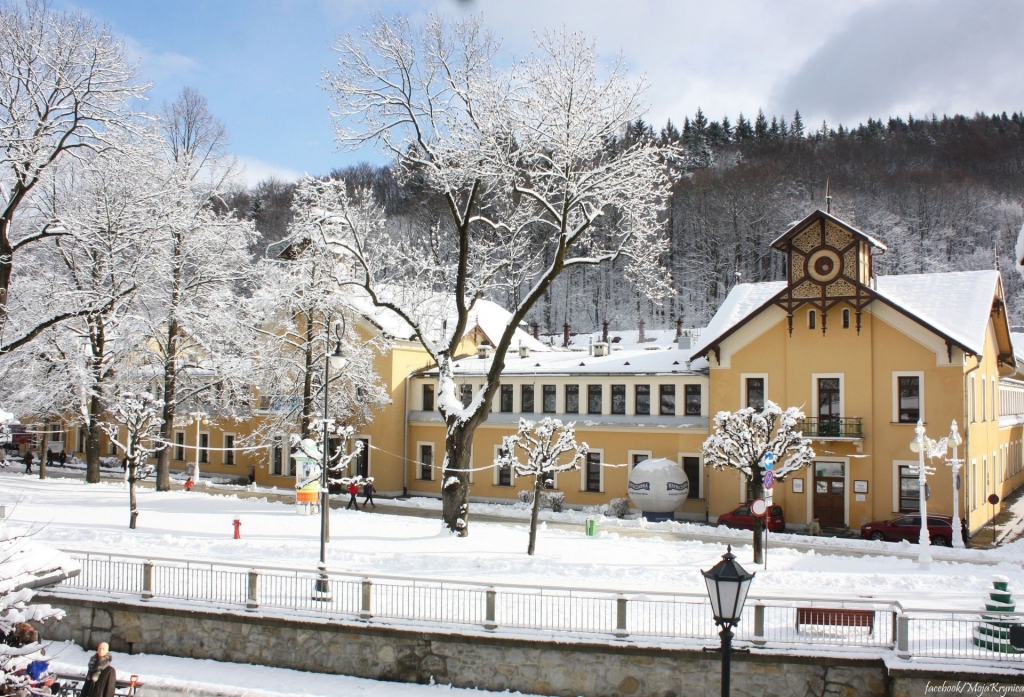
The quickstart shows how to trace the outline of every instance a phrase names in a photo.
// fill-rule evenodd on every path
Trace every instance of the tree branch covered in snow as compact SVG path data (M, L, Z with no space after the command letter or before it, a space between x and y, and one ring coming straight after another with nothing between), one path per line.
M138 514L136 494L136 485L139 468L145 465L146 459L150 457L162 447L158 438L163 421L161 414L163 404L149 393L143 392L137 394L122 392L108 406L109 421L104 423L103 428L111 442L121 449L125 457L127 482L129 486L130 508L130 528L135 529Z

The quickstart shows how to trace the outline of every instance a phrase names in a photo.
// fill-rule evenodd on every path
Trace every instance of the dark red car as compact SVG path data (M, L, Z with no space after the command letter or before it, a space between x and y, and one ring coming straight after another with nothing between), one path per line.
M904 540L914 543L918 542L921 524L921 515L909 514L886 521L875 521L861 527L861 538L883 541L900 541ZM938 546L951 546L953 532L951 516L939 515L928 515L928 528L931 543ZM965 530L961 529L960 533L962 538L966 541Z
M753 530L755 517L751 511L749 505L744 504L730 512L718 516L718 525L730 528L739 529ZM767 528L770 532L785 532L785 521L782 506L772 505L764 517Z

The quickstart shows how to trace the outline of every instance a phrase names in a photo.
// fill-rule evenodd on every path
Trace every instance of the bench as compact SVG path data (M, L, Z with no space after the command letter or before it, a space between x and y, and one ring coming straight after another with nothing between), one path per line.
M797 608L796 621L796 632L800 631L801 625L811 625L841 627L867 627L869 632L873 631L875 612L870 610L839 608Z
M61 686L61 690L55 694L59 697L80 697L84 682L84 677L57 673L55 676L57 681ZM118 697L135 697L137 690L143 686L137 675L131 675L129 679L118 678L116 682L115 693Z

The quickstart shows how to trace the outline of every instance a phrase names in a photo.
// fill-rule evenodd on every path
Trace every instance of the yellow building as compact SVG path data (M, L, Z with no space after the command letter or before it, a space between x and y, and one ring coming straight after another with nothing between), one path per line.
M547 415L576 423L577 439L588 443L591 455L582 471L559 474L554 484L569 506L590 506L625 496L629 469L645 457L664 457L680 463L691 481L690 496L676 517L712 521L748 499L748 488L735 471L707 471L701 453L711 414L772 402L802 408L808 418L802 427L816 451L815 465L775 486L773 493L790 526L799 528L817 518L823 527L851 527L917 510L917 479L908 472L917 457L909 448L919 418L933 439L947 435L955 419L963 439L959 511L973 533L1001 509L986 502L992 492L1003 498L1024 481L1021 444L1024 427L1024 377L1018 373L998 270L875 277L871 255L884 252L884 244L819 210L777 239L772 246L786 256L789 281L736 285L708 326L698 333L662 331L574 337L576 345L557 349L518 329L488 421L477 430L474 443L471 501L509 501L531 485L492 467L503 436L514 433L520 417L537 421ZM382 331L392 339L392 349L374 361L392 402L356 435L368 445L356 471L373 478L381 495L439 496L445 429L436 408L436 370L410 328L395 316L367 305L357 330L367 337ZM183 470L194 457L198 437L203 473L245 477L252 468L259 484L291 488L295 473L285 448L289 434L281 434L280 447L233 453L229 449L264 418L258 413L248 421L214 418L176 430L171 466ZM472 318L455 369L466 400L481 383L492 361L488 349L498 338L510 313L483 300ZM937 460L930 484L929 512L951 514L954 488L950 468Z

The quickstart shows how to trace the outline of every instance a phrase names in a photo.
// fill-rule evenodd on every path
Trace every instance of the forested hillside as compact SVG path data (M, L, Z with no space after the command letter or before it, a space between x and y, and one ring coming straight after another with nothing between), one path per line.
M770 249L770 242L794 221L825 205L826 183L831 187L833 213L885 242L890 248L874 262L878 275L1001 267L1014 323L1024 321L1024 284L1013 268L1016 239L1024 219L1024 114L916 119L871 120L857 127L805 127L798 113L788 121L779 117L710 121L699 111L679 127L670 122L659 130L637 121L621 139L650 138L677 145L682 155L671 166L678 172L664 228L671 245L665 265L671 272L674 292L657 305L634 294L615 265L592 270L578 268L564 274L532 315L546 333L558 333L567 321L575 332L596 331L606 318L614 328L631 328L642 318L649 326L672 326L677 316L688 326L703 326L735 283L783 279L782 256ZM388 169L361 165L330 173L357 188L369 187L384 206L397 235L423 233L432 223L434 205L412 183L400 184ZM263 236L258 252L284 237L293 185L268 180L251 190L238 192L229 204L254 223ZM515 302L515 288L510 288L508 297L494 299L509 305Z

